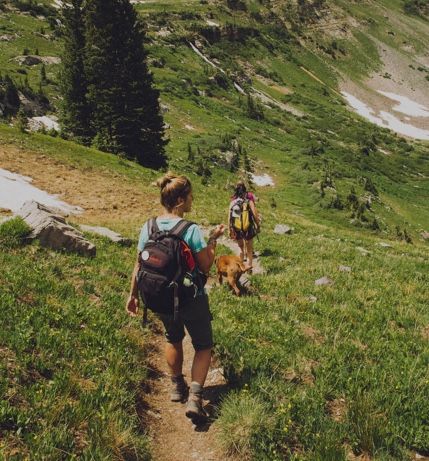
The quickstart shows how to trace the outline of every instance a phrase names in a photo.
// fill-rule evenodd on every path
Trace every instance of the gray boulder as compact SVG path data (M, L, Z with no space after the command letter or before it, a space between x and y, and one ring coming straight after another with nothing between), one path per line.
M113 242L125 246L131 246L132 242L131 239L125 238L119 234L105 227L97 226L79 225L80 229L86 232L93 233L107 238Z
M277 224L274 229L274 233L282 235L286 234L290 235L294 232L294 228L284 224Z
M353 269L349 266L341 265L339 267L339 271L342 272L351 272L352 270Z
M333 280L326 276L325 276L321 278L316 280L315 283L316 286L320 286L331 285L333 284Z
M96 246L84 238L81 232L66 223L64 217L56 214L55 211L35 201L26 201L23 205L19 211L18 209L17 215L22 217L27 224L33 229L29 237L31 239L39 239L40 243L43 247L77 253L84 256L96 256Z

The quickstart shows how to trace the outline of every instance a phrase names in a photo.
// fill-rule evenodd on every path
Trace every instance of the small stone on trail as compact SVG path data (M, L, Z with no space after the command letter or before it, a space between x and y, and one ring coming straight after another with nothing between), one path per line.
M274 229L274 233L282 235L285 234L291 235L294 232L294 228L291 227L287 225L281 224L277 224Z
M352 268L348 266L340 265L339 267L339 271L342 272L351 272Z
M321 278L316 280L315 283L316 286L322 286L329 285L333 284L333 280L326 276L325 276Z
M147 410L147 415L148 415L157 419L161 419L163 417L158 413L156 413L150 410Z

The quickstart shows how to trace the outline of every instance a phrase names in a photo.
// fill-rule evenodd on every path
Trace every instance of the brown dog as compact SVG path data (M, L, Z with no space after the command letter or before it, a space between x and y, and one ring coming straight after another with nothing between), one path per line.
M215 263L217 268L217 272L219 283L222 284L223 276L226 277L229 284L234 291L237 296L240 296L241 292L237 284L242 274L251 269L251 267L246 267L241 260L239 256L231 255L223 255L215 257Z

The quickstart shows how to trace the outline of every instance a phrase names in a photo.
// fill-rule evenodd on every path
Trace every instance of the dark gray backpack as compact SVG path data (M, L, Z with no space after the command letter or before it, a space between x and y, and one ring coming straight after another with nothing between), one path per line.
M169 231L161 231L156 222L156 217L148 221L148 232L149 238L139 256L139 269L137 275L137 286L145 307L157 313L173 315L177 321L179 309L183 303L196 295L197 289L193 274L196 265L190 249L182 237L193 223L182 219Z

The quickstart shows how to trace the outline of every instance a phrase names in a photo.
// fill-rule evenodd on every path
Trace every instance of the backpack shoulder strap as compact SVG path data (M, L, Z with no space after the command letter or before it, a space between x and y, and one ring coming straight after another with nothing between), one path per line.
M174 235L180 238L182 238L185 233L189 228L191 226L196 223L182 219L172 228L169 232L170 235Z
M156 219L158 218L154 217L147 221L148 231L148 238L151 239L154 234L158 232L159 232L159 228L156 221Z

